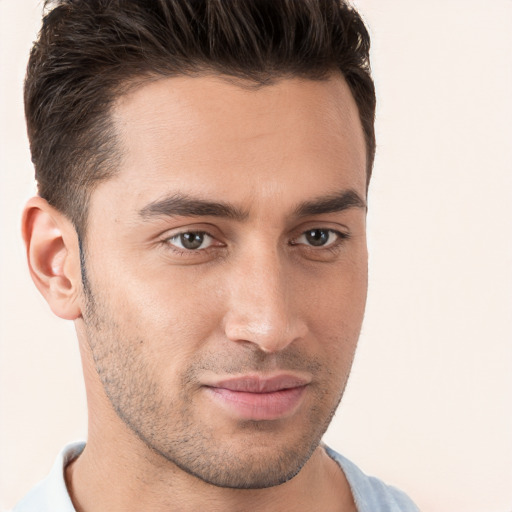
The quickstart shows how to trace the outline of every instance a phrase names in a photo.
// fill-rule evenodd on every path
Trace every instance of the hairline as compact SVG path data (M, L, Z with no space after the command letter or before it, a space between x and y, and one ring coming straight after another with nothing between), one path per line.
M369 158L369 147L362 120L359 106L350 85L341 70L334 65L322 72L310 73L279 72L278 70L248 77L232 73L227 73L214 66L202 65L191 66L191 71L182 71L175 73L160 73L152 71L130 76L111 89L112 100L98 122L93 126L92 131L99 129L95 135L100 139L106 140L109 149L109 155L103 164L107 169L105 174L90 184L83 186L83 207L79 220L70 218L84 248L86 243L90 201L97 186L115 177L121 170L124 155L119 149L119 134L113 121L115 109L124 98L150 84L167 79L183 77L195 78L199 79L212 77L245 90L256 90L278 84L284 80L297 79L307 81L326 81L334 77L341 77L347 85L358 112L358 117L363 133L365 152L366 194L368 190L373 164Z

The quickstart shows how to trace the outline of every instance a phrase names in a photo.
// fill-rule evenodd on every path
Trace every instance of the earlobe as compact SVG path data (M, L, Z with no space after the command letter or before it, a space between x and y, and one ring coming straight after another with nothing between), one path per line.
M30 274L36 286L48 303L53 312L58 316L64 319L73 320L81 315L80 305L81 287L80 264L77 235L71 222L61 213L56 210L45 200L39 197L34 197L28 201L23 213L22 228L23 236L26 246L26 253Z

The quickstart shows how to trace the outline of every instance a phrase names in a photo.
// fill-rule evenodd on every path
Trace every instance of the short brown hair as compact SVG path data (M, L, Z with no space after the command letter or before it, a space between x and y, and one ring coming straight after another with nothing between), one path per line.
M71 219L78 233L84 235L88 200L95 184L115 174L118 157L115 134L111 124L110 110L114 101L132 84L159 77L216 73L248 80L262 87L280 79L295 76L318 80L324 79L338 69L347 81L358 107L367 147L367 179L371 174L375 150L374 116L375 112L375 93L369 65L369 35L358 13L342 0L45 0L46 13L39 36L31 51L25 85L25 109L33 162L40 195Z

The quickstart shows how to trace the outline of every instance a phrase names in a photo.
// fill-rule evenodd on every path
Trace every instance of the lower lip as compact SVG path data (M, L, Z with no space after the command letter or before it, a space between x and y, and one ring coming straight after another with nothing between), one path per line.
M230 390L225 388L206 387L206 389L212 399L230 413L241 419L257 421L264 420L272 420L285 418L292 415L298 407L305 392L306 386L302 386L265 393L254 393Z

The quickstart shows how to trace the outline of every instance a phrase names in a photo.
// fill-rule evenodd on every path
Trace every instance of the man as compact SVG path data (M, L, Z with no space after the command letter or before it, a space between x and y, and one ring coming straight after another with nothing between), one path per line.
M375 96L368 63L369 38L358 13L334 0L271 1L241 0L59 0L51 4L30 58L25 89L26 116L39 193L24 209L23 228L31 277L57 316L75 321L83 365L89 412L89 441L64 448L49 477L20 502L14 511L304 511L417 511L405 494L361 473L356 466L320 442L342 396L348 378L363 317L367 288L366 195L375 150L374 129Z

